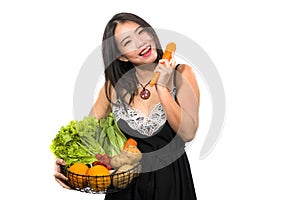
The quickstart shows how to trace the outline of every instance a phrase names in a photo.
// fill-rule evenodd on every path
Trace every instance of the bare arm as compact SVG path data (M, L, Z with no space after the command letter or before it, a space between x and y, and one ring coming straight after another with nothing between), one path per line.
M196 79L195 75L191 67L187 65L181 65L178 70L177 77L177 95L177 103L174 99L167 88L159 85L157 85L157 91L159 95L161 103L163 106L167 116L168 121L171 126L184 141L191 141L194 137L196 133L198 126L198 118L200 97L200 93L198 85Z
M105 117L111 112L111 106L109 101L106 96L105 89L105 84L101 89L100 91L97 99L90 111L89 116L96 116L98 120L99 119Z

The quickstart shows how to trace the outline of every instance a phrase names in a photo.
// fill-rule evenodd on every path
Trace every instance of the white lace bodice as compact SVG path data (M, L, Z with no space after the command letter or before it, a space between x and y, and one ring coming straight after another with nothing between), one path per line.
M154 106L150 112L149 116L147 116L139 110L133 108L127 104L125 104L125 106L127 110L127 113L120 99L118 99L112 107L112 112L114 113L116 122L117 122L121 119L125 121L131 129L135 130L139 133L146 136L151 136L159 130L165 123L167 119L166 116L165 112L161 104L159 103ZM174 88L169 92L174 96L176 92L176 88Z

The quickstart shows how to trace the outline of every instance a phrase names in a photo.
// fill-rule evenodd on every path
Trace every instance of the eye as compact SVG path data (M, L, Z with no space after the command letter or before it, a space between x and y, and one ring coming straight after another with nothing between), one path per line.
M126 46L129 44L130 44L131 40L127 40L124 44L123 46L125 47Z
M142 28L138 33L139 35L145 32L144 28L143 30Z

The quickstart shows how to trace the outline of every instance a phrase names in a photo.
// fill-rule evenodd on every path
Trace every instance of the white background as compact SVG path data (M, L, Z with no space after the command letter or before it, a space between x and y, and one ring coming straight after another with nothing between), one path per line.
M300 171L299 154L300 150L299 123L300 103L299 86L300 48L299 7L296 0L274 0L182 1L178 4L174 1L119 1L115 0L105 1L53 1L9 1L0 3L0 64L1 68L0 79L1 102L0 107L2 131L0 148L1 158L1 199L38 199L42 198L69 199L102 199L103 195L91 195L63 189L53 179L53 170L54 158L49 149L51 141L61 125L68 123L73 117L73 93L75 81L82 64L91 52L100 44L105 24L116 13L121 11L132 12L147 20L153 27L173 30L183 34L198 43L207 53L216 65L224 84L226 96L226 118L222 135L213 151L203 160L199 160L200 146L209 119L202 119L202 129L188 152L197 192L198 199L207 200L229 199L233 200L260 199L299 199ZM199 80L204 100L201 105L209 117L209 101L205 100L206 92L205 85Z

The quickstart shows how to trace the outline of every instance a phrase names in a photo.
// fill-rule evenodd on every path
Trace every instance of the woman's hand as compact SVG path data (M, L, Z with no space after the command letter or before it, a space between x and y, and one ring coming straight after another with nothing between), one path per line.
M61 168L60 165L66 165L65 161L62 159L56 159L55 164L54 175L55 179L62 187L67 189L71 189L71 188L65 184L65 181L69 180L68 179L68 178L64 176L61 172Z
M172 57L170 61L166 60L168 59L163 59L159 60L159 63L156 67L154 71L154 73L159 72L160 74L159 78L157 82L157 86L160 87L164 87L169 89L170 90L173 86L173 77L174 71L176 64L176 62L173 56Z

